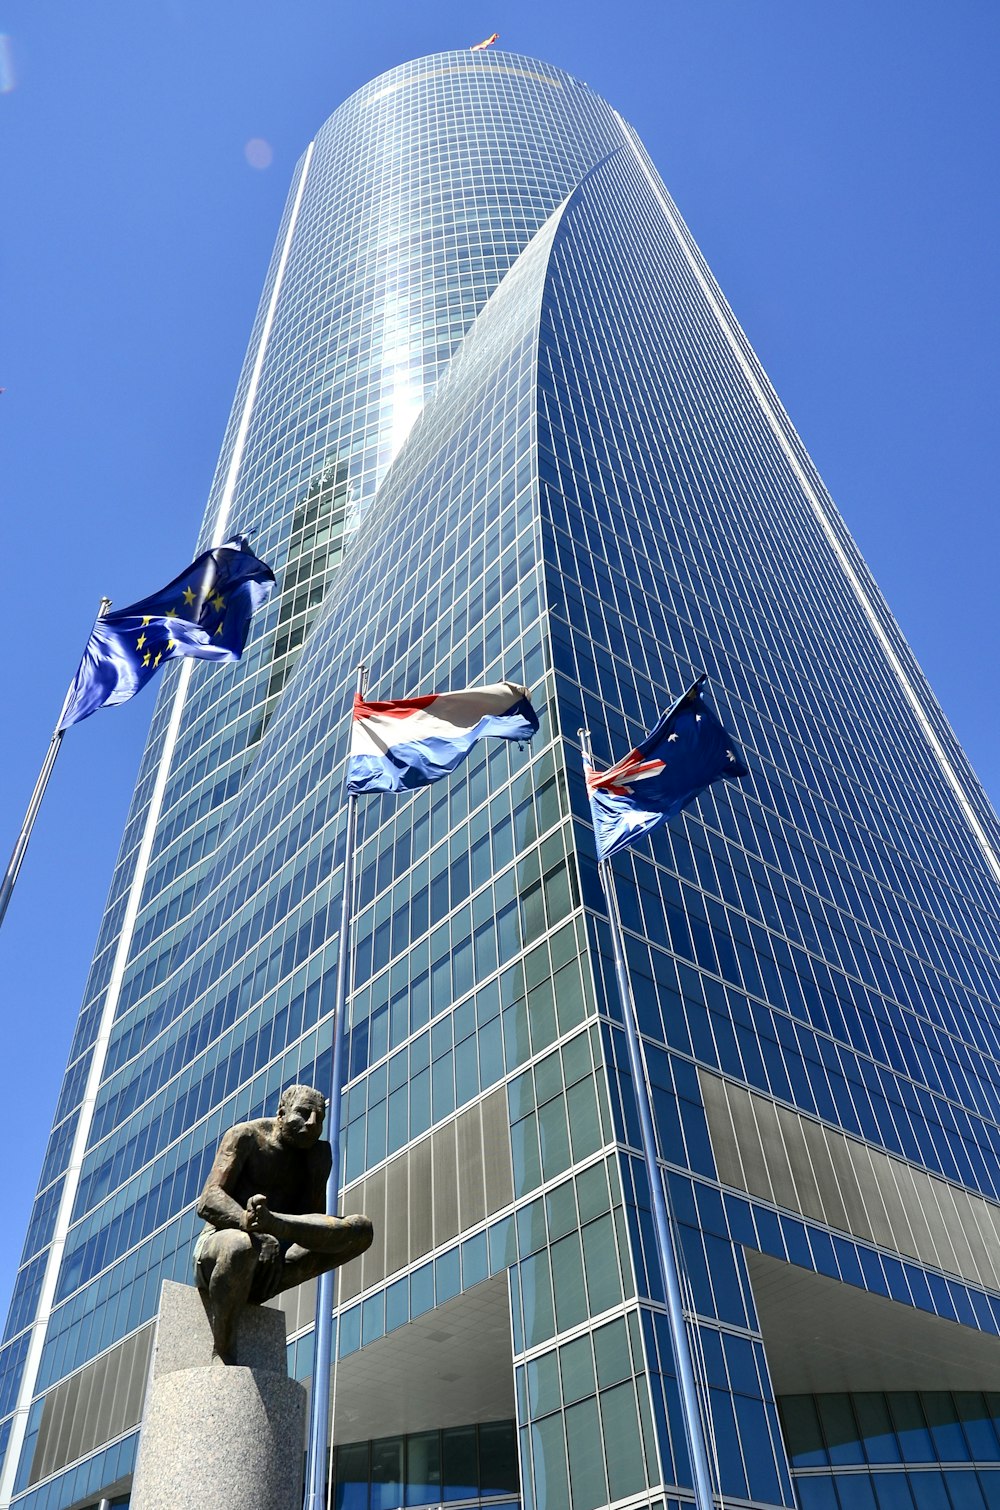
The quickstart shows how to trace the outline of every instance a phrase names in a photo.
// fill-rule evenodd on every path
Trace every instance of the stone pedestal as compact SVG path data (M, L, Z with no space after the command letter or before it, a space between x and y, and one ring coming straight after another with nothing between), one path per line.
M306 1390L287 1376L284 1313L270 1308L247 1307L238 1323L234 1365L213 1361L211 1329L197 1288L167 1281L163 1287L131 1500L132 1510L288 1510L302 1510Z

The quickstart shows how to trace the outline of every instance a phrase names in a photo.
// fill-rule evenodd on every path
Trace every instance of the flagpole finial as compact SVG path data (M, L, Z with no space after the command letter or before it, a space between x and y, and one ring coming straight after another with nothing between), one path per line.
M113 600L106 596L101 596L98 614L98 618L103 618L111 607Z

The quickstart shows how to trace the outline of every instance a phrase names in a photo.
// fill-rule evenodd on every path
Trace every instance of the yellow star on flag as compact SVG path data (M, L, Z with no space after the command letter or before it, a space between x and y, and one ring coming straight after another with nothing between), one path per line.
M147 667L150 663L151 655L148 651L143 658L143 665Z
M173 638L169 638L167 642L166 647L166 651L169 652L176 646L176 642Z
M162 657L162 652L158 652L153 661L153 666L154 668L158 666Z
M211 601L216 610L221 612L225 605L225 601L219 593L212 597Z
M137 648L141 650L146 641L147 637L141 633L137 640Z
M217 637L222 635L222 624L220 623L216 628L214 632Z
M142 626L148 626L151 622L151 616L144 616L142 619Z
M189 587L184 590L184 600L187 605L193 604L195 597L194 591Z

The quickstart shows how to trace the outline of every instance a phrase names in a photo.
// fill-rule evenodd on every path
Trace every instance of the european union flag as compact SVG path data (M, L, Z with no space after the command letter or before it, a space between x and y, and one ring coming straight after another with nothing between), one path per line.
M181 575L153 596L97 620L64 705L58 729L64 730L103 707L116 705L131 699L165 662L185 656L208 660L233 661L241 657L253 612L267 600L274 582L272 569L256 557L244 539L238 536L200 555Z
M749 774L735 743L701 694L706 677L702 675L668 711L641 743L617 764L599 773L585 758L585 772L592 813L598 858L601 862L682 810L715 780L742 777Z

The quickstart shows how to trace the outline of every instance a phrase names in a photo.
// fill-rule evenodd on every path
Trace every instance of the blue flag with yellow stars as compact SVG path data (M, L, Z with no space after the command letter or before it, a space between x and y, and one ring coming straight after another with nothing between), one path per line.
M625 847L689 805L716 779L745 777L749 772L733 739L701 695L706 676L701 676L661 718L655 727L637 747L611 768L598 772L585 759L584 764L599 862Z
M64 730L103 707L121 704L135 695L164 663L184 656L226 662L240 659L253 613L269 596L275 579L271 568L257 558L243 538L238 536L204 553L167 587L143 600L97 620L63 708L58 729Z

